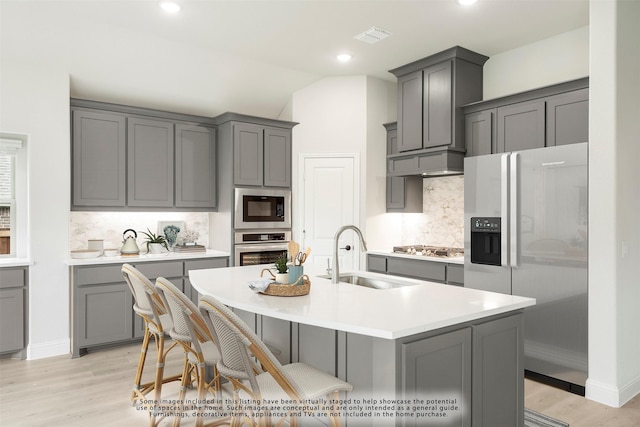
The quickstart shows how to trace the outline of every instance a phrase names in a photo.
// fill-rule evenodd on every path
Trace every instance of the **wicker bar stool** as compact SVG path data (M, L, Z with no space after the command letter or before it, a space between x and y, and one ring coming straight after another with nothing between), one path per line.
M163 300L171 313L173 320L173 326L169 334L180 343L186 338L189 345L183 345L197 383L197 396L196 419L195 423L196 427L204 426L204 418L202 414L202 408L208 391L220 404L222 400L222 393L221 380L216 365L220 357L219 349L213 338L213 334L205 320L201 315L197 306L180 291L175 285L165 278L160 277L156 281L156 287ZM229 418L221 416L205 425L209 426L229 425ZM184 402L187 382L183 382L178 399L180 402ZM179 426L180 416L174 418L174 426ZM213 373L208 377L208 369Z
M282 365L267 347L251 329L226 306L211 296L205 295L200 300L199 307L201 312L214 331L221 353L221 358L218 364L219 373L231 382L234 389L234 398L241 408L243 399L249 399L260 402L266 407L270 406L267 402L295 402L298 410L290 412L288 416L273 420L270 415L251 416L248 410L232 418L232 426L247 424L262 426L280 426L288 421L290 426L298 426L298 418L293 412L304 411L304 405L311 400L319 402L323 401L323 412L329 419L333 427L340 426L340 419L332 414L337 413L335 405L330 402L338 400L340 392L352 391L352 386L348 383L304 363L293 363Z
M125 263L121 270L134 298L133 308L136 314L142 318L145 326L145 330L131 397L132 405L137 400L147 400L147 394L154 390L154 401L158 404L161 400L161 390L164 383L181 380L186 372L189 376L187 369L188 363L185 357L185 368L182 373L164 378L164 368L167 355L178 343L174 341L169 347L165 348L165 340L173 326L172 318L161 297L153 284L147 277L134 267ZM153 336L157 352L155 380L145 383L141 383L145 363L150 341ZM155 427L156 423L155 411L150 411L150 425Z

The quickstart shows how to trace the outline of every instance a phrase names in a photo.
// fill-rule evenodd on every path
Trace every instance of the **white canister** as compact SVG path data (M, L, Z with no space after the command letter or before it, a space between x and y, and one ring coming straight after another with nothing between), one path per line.
M98 250L100 253L100 255L103 255L104 246L104 242L103 239L91 239L89 240L88 241L88 249L94 250Z

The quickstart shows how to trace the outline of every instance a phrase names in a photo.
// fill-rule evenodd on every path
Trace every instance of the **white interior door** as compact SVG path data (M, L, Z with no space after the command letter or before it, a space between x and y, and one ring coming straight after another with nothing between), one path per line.
M302 155L300 161L300 188L299 203L301 215L297 235L301 237L301 245L313 248L308 262L327 268L327 259L332 263L334 235L341 226L350 224L358 225L359 211L359 159L357 154L343 154L334 156L321 154L317 155ZM341 236L339 244L340 249L350 245L352 249L348 251L344 249L339 250L340 267L342 271L353 268L359 268L360 247L354 232L348 229Z

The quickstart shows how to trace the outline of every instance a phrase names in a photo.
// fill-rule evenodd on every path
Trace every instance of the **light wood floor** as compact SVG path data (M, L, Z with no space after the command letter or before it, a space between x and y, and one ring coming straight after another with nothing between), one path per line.
M95 351L75 360L65 356L29 361L10 359L0 359L0 425L4 427L77 426L147 426L147 416L130 405L129 396L140 349L139 344ZM622 408L611 408L570 393L531 381L525 380L525 406L529 408L569 423L571 427L640 427L640 395L636 397ZM181 354L177 351L167 359L166 373L179 373L181 366ZM178 392L171 383L164 390L171 396ZM147 366L152 367L155 359L154 351L149 353ZM145 374L145 381L154 374L150 367ZM194 424L190 418L181 423L186 426ZM160 425L170 425L169 419Z

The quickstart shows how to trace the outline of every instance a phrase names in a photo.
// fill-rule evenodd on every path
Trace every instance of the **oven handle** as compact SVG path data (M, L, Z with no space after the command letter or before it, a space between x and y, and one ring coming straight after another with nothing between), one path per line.
M284 250L288 250L288 243L271 243L267 244L263 243L255 243L253 244L236 244L234 247L236 251L240 250L241 251L255 251Z

